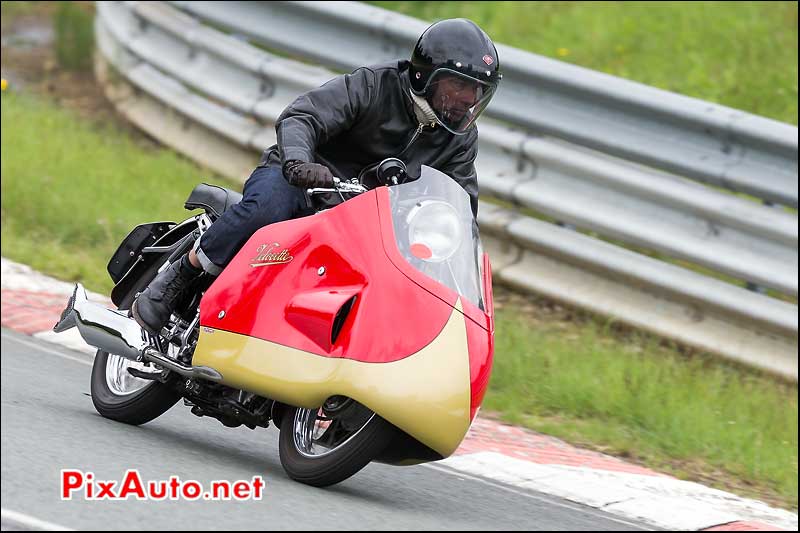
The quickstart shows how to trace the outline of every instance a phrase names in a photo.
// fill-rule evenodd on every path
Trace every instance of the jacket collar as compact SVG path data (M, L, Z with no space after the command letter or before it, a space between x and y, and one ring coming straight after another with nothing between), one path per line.
M403 98L404 106L411 121L413 121L415 125L419 122L417 119L414 109L414 104L411 98L410 93L411 87L409 77L409 70L410 62L407 60L400 60L398 63L398 73L400 81L401 91L403 94Z

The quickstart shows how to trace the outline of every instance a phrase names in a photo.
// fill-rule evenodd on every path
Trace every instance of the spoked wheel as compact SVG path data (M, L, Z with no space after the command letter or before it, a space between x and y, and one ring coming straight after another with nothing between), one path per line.
M99 349L94 360L91 378L91 398L98 413L107 418L134 425L144 424L158 417L174 405L182 397L174 388L157 380L143 379L132 375L127 368L134 368L148 374L159 374L158 370L151 365L135 362ZM126 295L121 304L120 309L129 309L137 290L143 290L156 274L156 266L142 277L132 290ZM175 348L170 345L171 351Z
M96 410L104 417L130 424L137 425L151 421L165 412L180 399L180 395L170 386L157 380L144 379L131 375L126 369L130 367L138 369L146 373L158 373L154 368L99 350L94 360L91 383L91 397Z
M289 477L300 482L319 487L329 486L349 478L360 470L385 449L395 434L393 426L367 408L351 399L340 396L330 398L320 409L291 408L282 418L279 445L281 462Z
M128 368L132 368L144 373L150 374L157 378L160 373L150 366L137 362L112 354L108 354L105 369L106 384L111 392L118 396L127 396L135 394L154 381L137 377L128 372Z

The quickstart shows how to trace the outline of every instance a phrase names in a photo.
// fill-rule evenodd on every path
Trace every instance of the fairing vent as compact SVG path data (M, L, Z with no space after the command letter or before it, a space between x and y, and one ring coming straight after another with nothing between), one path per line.
M331 346L335 343L350 312L357 298L358 297L354 295L343 304L335 316L331 334Z

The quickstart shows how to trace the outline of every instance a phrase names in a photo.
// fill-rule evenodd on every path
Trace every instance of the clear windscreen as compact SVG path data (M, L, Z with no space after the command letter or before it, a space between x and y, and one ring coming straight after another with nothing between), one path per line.
M389 187L393 224L398 247L405 259L415 268L424 274L450 288L483 310L482 263L483 252L476 221L473 216L469 196L466 191L450 177L430 167L422 166L419 179L399 185Z

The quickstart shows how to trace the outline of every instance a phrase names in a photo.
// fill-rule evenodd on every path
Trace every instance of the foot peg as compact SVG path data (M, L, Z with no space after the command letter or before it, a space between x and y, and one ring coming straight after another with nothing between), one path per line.
M183 376L218 381L222 379L221 374L212 368L200 366L188 366L172 359L152 347L143 329L125 313L112 310L95 303L89 302L84 287L78 283L53 330L58 333L77 327L86 343L109 353L139 362L148 361L156 363Z

